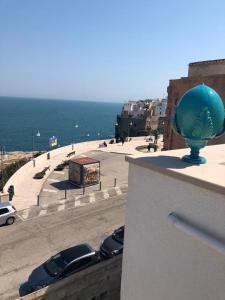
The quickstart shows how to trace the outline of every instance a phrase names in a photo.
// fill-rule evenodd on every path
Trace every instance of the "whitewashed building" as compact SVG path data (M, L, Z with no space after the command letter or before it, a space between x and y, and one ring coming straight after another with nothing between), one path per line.
M203 165L189 165L180 159L183 155L188 153L189 149L182 149L151 154L144 154L126 157L129 164L128 196L122 275L121 300L215 300L225 300L225 179L225 144L205 147L200 153L209 161Z

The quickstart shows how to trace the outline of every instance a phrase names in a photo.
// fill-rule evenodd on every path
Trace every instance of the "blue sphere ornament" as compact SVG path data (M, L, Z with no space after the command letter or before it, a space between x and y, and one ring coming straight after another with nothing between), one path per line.
M181 160L194 164L202 164L206 163L206 159L198 155L201 148L205 147L209 140L222 135L225 131L225 114L223 102L216 91L204 84L201 84L187 91L180 99L176 107L173 119L173 129L184 138L186 143L191 149L190 155L185 155Z

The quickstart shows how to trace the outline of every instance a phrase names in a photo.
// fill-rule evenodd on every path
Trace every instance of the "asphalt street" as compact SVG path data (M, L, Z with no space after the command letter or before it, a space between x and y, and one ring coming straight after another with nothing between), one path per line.
M128 163L125 161L124 154L112 153L106 153L101 151L94 150L96 151L89 151L82 154L81 157L87 156L96 159L100 161L100 177L102 190L112 188L114 185L114 181L116 177L116 184L119 186L127 184L128 178ZM65 197L65 190L67 190L67 198L74 198L79 195L82 195L83 190L72 185L69 181L68 170L68 166L64 170L60 171L53 171L45 182L43 186L42 190L39 196L40 205L50 205L59 201ZM85 192L88 193L95 192L99 190L99 185L94 185L92 186L86 187Z
M0 226L0 298L2 300L15 299L18 295L18 287L21 282L26 281L32 270L51 256L56 253L70 246L86 242L98 249L100 243L103 238L112 233L112 231L125 223L125 206L127 195L123 194L111 198L93 203L85 206L54 212L50 214L27 220L25 223L19 220L10 226Z

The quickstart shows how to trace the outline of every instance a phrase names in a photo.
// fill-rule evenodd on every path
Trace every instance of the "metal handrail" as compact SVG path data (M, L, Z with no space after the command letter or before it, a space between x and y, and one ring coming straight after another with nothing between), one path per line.
M178 229L206 245L221 254L225 255L225 243L217 239L217 238L202 230L201 230L190 223L184 220L178 216L173 212L168 215L169 222Z

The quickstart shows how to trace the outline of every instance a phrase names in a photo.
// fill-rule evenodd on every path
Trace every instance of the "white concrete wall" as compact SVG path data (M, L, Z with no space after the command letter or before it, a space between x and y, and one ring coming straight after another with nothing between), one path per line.
M175 212L195 225L225 241L225 196L199 187L190 183L176 179L140 166L130 163L129 178L129 183L124 255L123 260L121 300L128 300L214 300L225 300L225 257L212 249L175 228L168 221L169 212Z

